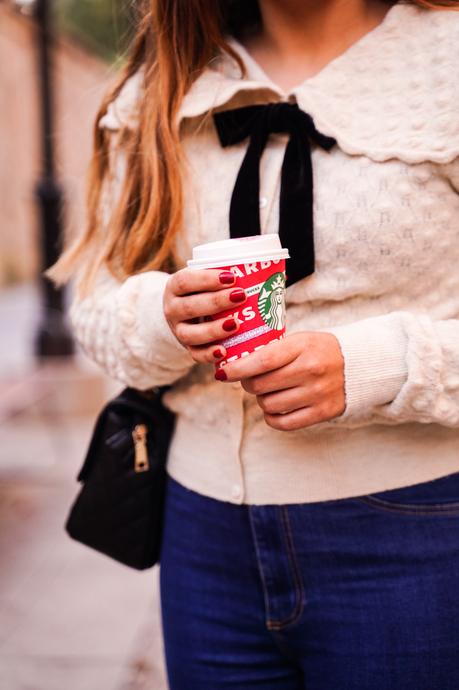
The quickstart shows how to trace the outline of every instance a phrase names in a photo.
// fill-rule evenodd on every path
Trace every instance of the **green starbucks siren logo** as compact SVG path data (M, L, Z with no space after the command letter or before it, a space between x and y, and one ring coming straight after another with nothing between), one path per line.
M258 298L258 309L261 316L265 323L273 330L282 330L285 326L285 275L281 272L277 272L270 277L262 286Z

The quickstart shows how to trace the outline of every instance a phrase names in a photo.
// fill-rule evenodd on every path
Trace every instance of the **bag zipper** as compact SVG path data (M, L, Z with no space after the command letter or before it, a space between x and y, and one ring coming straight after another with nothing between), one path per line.
M134 466L135 472L139 473L141 472L148 471L149 467L149 463L147 449L147 434L148 430L146 424L139 424L134 427L132 433L135 453Z

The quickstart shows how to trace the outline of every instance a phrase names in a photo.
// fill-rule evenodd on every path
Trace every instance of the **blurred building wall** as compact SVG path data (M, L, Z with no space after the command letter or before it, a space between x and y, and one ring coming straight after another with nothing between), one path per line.
M36 275L38 260L37 214L33 195L34 185L38 177L40 159L39 98L34 39L35 29L33 20L18 13L10 4L0 0L0 130L1 135L0 158L0 285L30 279ZM64 187L67 202L66 217L67 232L72 233L81 230L84 223L85 176L91 148L93 120L103 94L113 75L107 65L72 43L60 40L57 46L55 58L56 114L57 135L56 142L60 180Z

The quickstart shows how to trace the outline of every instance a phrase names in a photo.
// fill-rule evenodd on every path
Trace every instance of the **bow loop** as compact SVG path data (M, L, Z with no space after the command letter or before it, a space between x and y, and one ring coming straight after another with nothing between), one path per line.
M214 115L214 120L221 145L225 147L237 144L250 136L259 126L261 122L263 111L263 106L249 106L245 108L234 109L218 113Z
M279 235L282 245L289 249L290 259L286 260L287 286L314 272L313 213L313 185L311 151L311 141L328 152L337 141L317 131L311 115L299 109L298 104L281 102L244 107L214 114L214 119L219 140L223 147L237 144L250 137L250 142L237 177L231 200L230 215L230 235L232 238L261 234L259 207L260 179L260 161L270 133L284 133L290 135L282 164L279 221Z

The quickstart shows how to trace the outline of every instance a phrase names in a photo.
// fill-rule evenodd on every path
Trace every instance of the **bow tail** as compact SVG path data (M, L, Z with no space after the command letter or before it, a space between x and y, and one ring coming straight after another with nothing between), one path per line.
M279 235L283 247L287 247L291 258L286 261L287 286L313 273L315 262L313 232L313 178L310 143L308 137L291 136L285 152L281 176Z
M230 238L236 238L261 234L259 206L260 182L260 159L268 136L261 130L255 132L252 136L237 177L231 200L230 213Z

